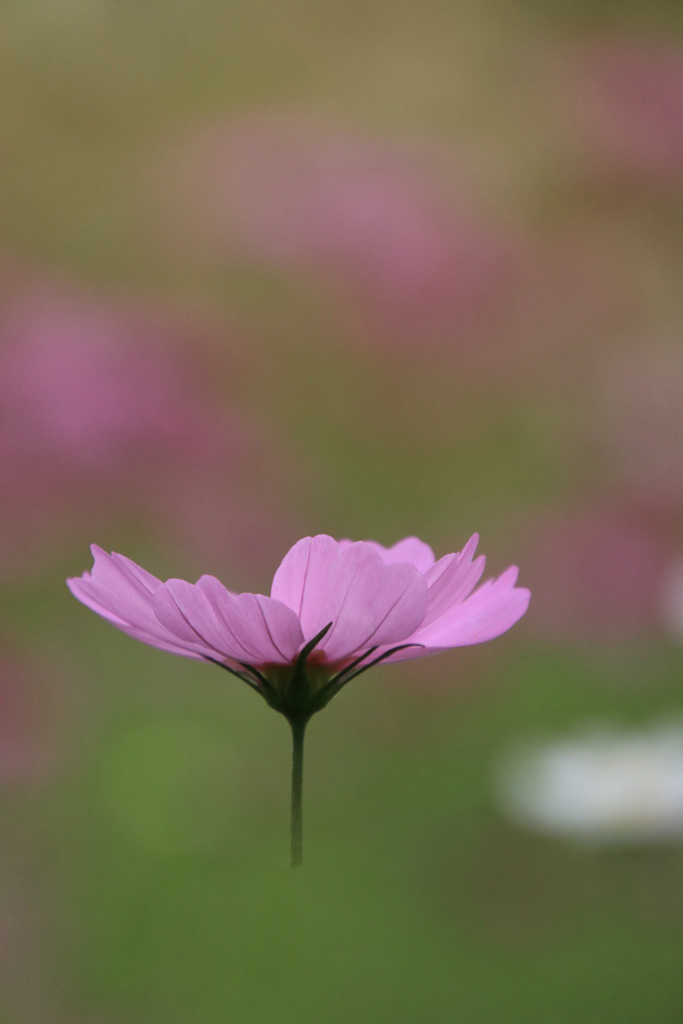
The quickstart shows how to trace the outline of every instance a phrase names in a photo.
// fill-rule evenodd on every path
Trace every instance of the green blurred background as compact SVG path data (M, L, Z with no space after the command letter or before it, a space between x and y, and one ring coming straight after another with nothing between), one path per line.
M677 3L420 3L205 0L5 0L0 11L2 189L0 193L0 474L5 492L0 560L0 1019L11 1024L240 1024L367 1021L379 1024L677 1024L683 1017L683 849L678 841L586 842L535 833L510 819L494 781L499 756L524 738L563 738L597 722L633 731L683 715L680 642L683 635L683 360L681 356L683 183L683 15ZM288 726L227 674L135 644L74 602L62 581L90 567L89 542L123 552L160 577L217 574L232 589L267 593L277 562L299 537L318 532L390 543L415 533L444 555L479 530L492 575L515 563L534 596L526 619L500 640L417 662L378 668L353 684L308 730L304 867L288 869Z

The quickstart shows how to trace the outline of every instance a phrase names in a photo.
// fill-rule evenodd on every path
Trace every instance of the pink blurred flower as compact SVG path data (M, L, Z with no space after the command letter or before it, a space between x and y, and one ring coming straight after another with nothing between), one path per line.
M153 462L168 451L196 454L208 440L214 449L219 435L204 408L190 360L184 359L177 345L178 327L169 317L97 301L81 294L43 288L26 293L7 305L0 315L0 333L5 341L0 382L0 401L3 417L0 433L0 466L10 468L15 460L23 460L27 471L19 477L9 472L10 484L41 489L53 482L55 476L105 477L118 488L121 476L130 477L131 467ZM227 433L236 447L240 447L235 431Z
M321 123L307 122L295 116L265 116L218 124L183 141L182 156L165 158L174 165L181 184L175 186L174 208L183 210L201 243L221 256L322 275L352 301L381 338L412 335L424 345L425 334L449 332L505 290L519 254L519 243L500 228L486 223L466 196L460 173L454 174L452 156L445 157L434 148L389 142Z
M683 507L683 353L678 345L650 345L639 349L620 353L605 366L598 397L599 409L593 429L596 444L603 453L611 470L628 489L632 499L642 507L652 510L679 514Z
M94 570L67 582L76 598L126 633L146 643L182 656L219 662L255 687L285 715L288 701L300 698L290 693L297 668L310 670L305 699L314 703L328 700L352 677L377 662L421 657L454 647L485 642L507 631L526 612L530 591L516 587L516 566L474 590L483 572L485 558L472 559L478 539L474 534L461 553L448 555L436 561L431 548L416 538L408 538L387 549L373 542L336 541L325 535L301 539L286 555L274 577L270 596L231 593L213 576L203 576L195 585L175 578L163 583L128 559L93 546Z
M659 629L661 622L661 594L673 547L654 525L628 508L614 504L570 514L566 513L539 523L533 531L533 549L527 553L531 583L537 598L533 620L534 629L554 639L584 642L623 642Z
M201 554L213 548L219 521L223 537L229 516L235 554L244 549L256 557L262 548L267 556L270 536L277 542L278 521L256 481L272 469L271 480L277 480L275 448L262 425L236 408L209 381L210 363L200 346L225 326L164 308L96 299L70 288L27 280L0 311L0 478L5 496L2 571L27 571L27 551L41 559L57 539L88 529L105 528L117 514L154 522L155 533L178 534ZM227 488L239 498L230 510Z
M683 174L683 47L655 41L649 42L636 39L609 39L596 42L587 49L577 63L580 82L577 87L584 131L595 155L608 172L662 185L680 179Z

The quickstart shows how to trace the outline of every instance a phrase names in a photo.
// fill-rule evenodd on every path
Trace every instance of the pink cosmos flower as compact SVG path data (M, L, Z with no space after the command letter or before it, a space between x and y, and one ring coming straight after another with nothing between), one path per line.
M484 569L485 557L472 558L479 538L475 534L460 552L436 560L430 547L415 537L406 538L388 549L374 542L336 541L325 534L301 539L286 555L274 576L270 596L232 593L213 576L204 575L195 585L177 578L162 582L127 558L93 546L94 570L67 581L73 596L128 634L158 648L188 657L218 662L248 680L284 713L288 713L288 689L293 669L307 659L308 694L317 711L321 690L328 700L348 679L376 662L421 657L454 647L485 642L507 631L527 610L530 591L515 586L518 572L516 566L474 591Z
M377 663L425 656L454 647L485 642L507 631L527 611L530 591L515 586L518 570L514 567L475 590L484 569L484 557L473 558L478 539L475 534L461 551L436 560L430 546L412 536L387 549L374 542L336 541L325 534L302 539L291 548L275 573L270 596L232 593L213 576L203 576L195 585L177 578L162 582L124 556L93 547L94 569L66 582L75 598L136 639L172 653L218 664L247 683L290 722L294 740L292 786L292 865L301 863L301 796L304 730L310 717L324 707L348 682Z

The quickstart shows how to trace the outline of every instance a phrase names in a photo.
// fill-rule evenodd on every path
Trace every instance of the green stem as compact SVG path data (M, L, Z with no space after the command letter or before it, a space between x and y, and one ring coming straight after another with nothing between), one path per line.
M291 800L291 867L298 867L302 862L302 804L303 770L304 736L309 717L298 716L288 717L288 719L292 732L292 777Z

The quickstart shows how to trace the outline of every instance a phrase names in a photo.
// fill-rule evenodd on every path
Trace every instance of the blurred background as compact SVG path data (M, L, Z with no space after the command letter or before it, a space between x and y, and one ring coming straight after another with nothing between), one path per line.
M0 10L0 476L3 496L0 553L0 1020L13 1024L245 1024L272 1022L422 1024L677 1024L683 1017L683 346L683 11L677 3L538 3L260 0L5 0ZM415 533L445 555L479 530L491 575L516 562L534 595L527 618L499 641L365 674L310 726L307 748L305 867L292 876L288 864L289 737L286 723L225 673L136 644L74 602L63 580L90 567L89 543L123 552L160 577L217 574L231 589L266 592L282 555L301 536L318 532L390 543Z

